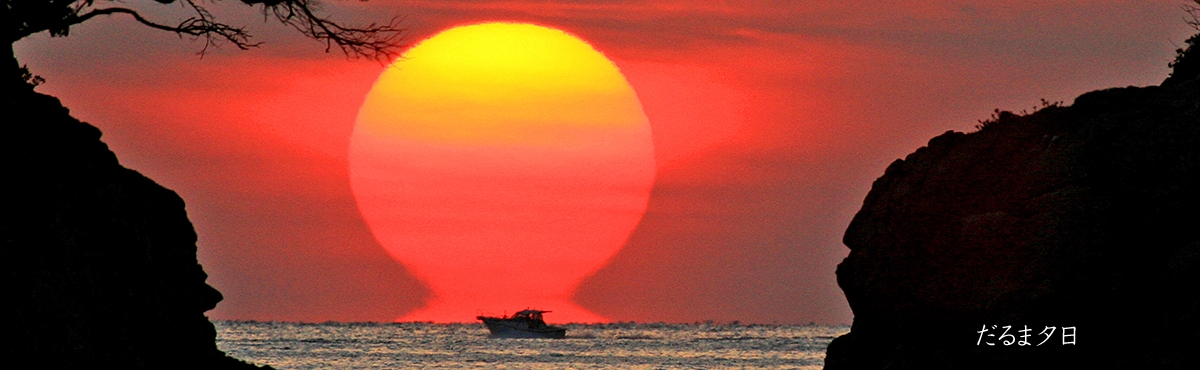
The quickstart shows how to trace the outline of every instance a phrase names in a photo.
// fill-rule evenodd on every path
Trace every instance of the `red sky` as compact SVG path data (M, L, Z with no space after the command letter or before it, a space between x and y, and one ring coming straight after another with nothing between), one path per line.
M403 15L413 43L453 25L486 21L525 21L557 27L587 40L616 63L639 94L653 130L659 170L646 214L618 256L579 287L574 299L584 307L618 321L739 321L761 323L848 323L852 317L833 276L837 264L847 253L839 238L876 177L891 163L945 130L969 131L995 108L1017 111L1103 87L1156 84L1166 77L1174 49L1193 31L1182 22L1181 1L926 1L916 5L874 1L647 2L635 1L371 1L367 3L328 1L325 8L337 19L368 21ZM211 6L225 22L246 24L264 45L253 50L218 49L198 58L201 43L139 26L125 16L97 19L73 29L69 38L32 37L16 44L17 58L48 81L37 90L59 97L75 116L99 127L124 165L142 172L183 196L200 237L200 260L225 299L209 316L216 319L319 321L390 321L419 307L430 293L379 246L357 210L348 180L347 151L357 109L383 66L323 51L324 45L301 37L233 0ZM177 20L176 7L146 4L157 19Z

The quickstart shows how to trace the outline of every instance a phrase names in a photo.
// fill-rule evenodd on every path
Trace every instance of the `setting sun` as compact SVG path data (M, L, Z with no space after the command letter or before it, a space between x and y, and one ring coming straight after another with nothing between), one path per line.
M384 71L366 98L358 116L350 147L350 178L359 208L379 243L426 284L435 295L427 306L400 319L449 322L471 321L479 313L498 313L531 307L555 311L551 318L561 321L606 321L569 301L578 282L599 268L619 250L645 210L654 176L654 157L649 125L636 94L614 64L587 43L560 30L528 24L488 23L452 28L419 43Z

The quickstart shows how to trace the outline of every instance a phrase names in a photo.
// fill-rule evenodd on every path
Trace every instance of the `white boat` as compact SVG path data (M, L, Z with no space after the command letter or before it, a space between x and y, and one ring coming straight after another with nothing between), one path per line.
M491 333L491 337L498 338L549 338L560 339L565 337L566 329L547 325L541 315L552 311L531 310L527 309L518 312L511 316L492 317L486 316L477 316L487 327Z

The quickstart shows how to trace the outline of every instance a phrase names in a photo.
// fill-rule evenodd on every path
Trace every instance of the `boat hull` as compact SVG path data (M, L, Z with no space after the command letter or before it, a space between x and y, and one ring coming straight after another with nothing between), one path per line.
M560 339L565 338L566 329L556 327L548 326L537 328L530 328L527 322L502 319L498 318L486 318L482 317L480 318L491 333L491 337L496 338L541 338Z

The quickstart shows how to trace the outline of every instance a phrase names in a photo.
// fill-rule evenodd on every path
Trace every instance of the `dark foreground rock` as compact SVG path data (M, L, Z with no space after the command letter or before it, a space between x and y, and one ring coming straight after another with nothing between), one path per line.
M855 316L851 332L833 341L827 352L826 369L914 369L1153 368L1200 369L1200 339L1200 169L1200 78L1178 70L1164 86L1110 89L1083 94L1067 107L1051 106L1025 116L1003 113L976 133L946 132L904 159L893 162L876 182L846 232L844 242L852 251L838 267L837 276ZM1063 344L1063 327L1075 327L1074 344ZM1028 346L1020 346L1024 327L1031 328ZM1040 334L1050 326L1057 327L1048 341ZM1001 337L1009 324L1011 337Z
M25 89L7 89L0 111L4 168L2 244L0 255L4 299L0 316L7 320L0 368L192 369L251 369L258 368L227 356L215 347L215 329L203 314L222 300L221 294L205 283L206 275L196 258L196 236L180 196L121 164L100 139L100 130L72 118L57 99Z

